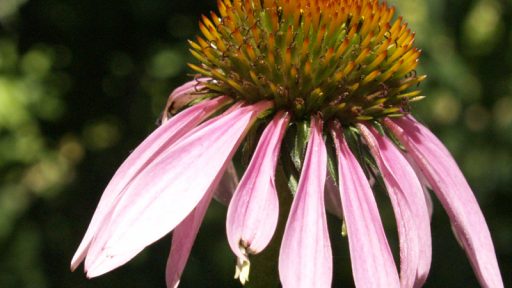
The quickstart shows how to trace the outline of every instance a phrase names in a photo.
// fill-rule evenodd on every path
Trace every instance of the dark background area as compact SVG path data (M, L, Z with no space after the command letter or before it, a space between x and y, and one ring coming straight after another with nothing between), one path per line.
M197 34L199 16L215 9L216 1L132 0L0 0L0 287L165 287L164 272L171 237L166 237L117 270L89 281L81 270L70 273L69 262L83 235L103 190L118 166L134 147L155 128L155 122L170 91L189 79L192 72L185 63L193 61L188 52L187 40ZM392 2L417 34L417 45L424 50L419 71L430 77L422 86L426 99L414 106L414 114L432 128L453 153L474 190L488 221L506 286L512 286L512 127L512 11L511 1L489 0L397 0ZM233 279L235 259L229 249L225 235L225 208L215 203L208 213L182 279L182 287L240 287ZM466 257L453 237L447 217L437 200L432 221L433 263L426 287L479 287ZM353 287L346 240L337 237L341 224L330 218L335 259L334 287ZM381 208L386 223L394 222L389 206ZM392 225L387 225L392 244L396 246L396 232Z

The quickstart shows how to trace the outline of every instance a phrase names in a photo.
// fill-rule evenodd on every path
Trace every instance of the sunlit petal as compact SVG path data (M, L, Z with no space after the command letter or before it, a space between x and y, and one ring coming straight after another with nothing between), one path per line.
M386 137L381 135L372 126L357 125L365 140L380 170L388 192L395 214L399 234L400 248L400 269L401 287L420 287L424 284L430 268L431 260L431 245L430 218L422 186L412 167L398 149Z
M84 259L90 244L95 234L104 221L109 218L115 203L117 203L124 193L126 186L152 162L162 154L164 150L169 149L175 142L228 101L226 97L220 97L213 100L208 100L198 104L180 113L165 123L148 136L129 156L118 169L106 188L101 198L84 237L71 262L71 269L74 270Z
M383 228L382 223L373 194L367 179L359 163L350 150L340 127L333 127L333 136L338 157L338 163L341 199L348 236L354 281L357 287L400 287L400 282L396 266Z
M153 162L130 183L124 196L118 203L109 223L102 226L90 249L86 259L86 270L90 277L100 275L117 267L132 258L145 247L163 236L173 229L187 216L203 197L207 190L226 164L230 160L248 129L260 112L270 107L268 102L257 104L237 109L228 114L212 119L193 130L169 149L157 161ZM119 262L116 258L124 260ZM202 177L197 177L199 172Z
M262 134L251 161L230 203L228 211L226 224L228 239L232 250L237 256L245 261L248 260L245 254L240 250L240 246L244 246L244 250L252 254L257 254L267 246L273 236L277 223L279 212L279 205L275 183L275 173L282 139L286 130L290 117L288 113L278 113L270 123Z
M324 192L327 164L327 155L325 145L322 136L322 128L323 124L320 119L313 117L311 123L311 133L296 194L294 198L282 241L279 258L279 273L283 287L292 287L296 288L305 287L331 287L332 277L332 254L327 225L324 201Z
M409 116L400 119L392 120L387 119L386 124L405 147L410 155L429 183L447 212L452 224L460 239L481 285L485 287L503 287L502 281L491 237L483 215L472 191L454 159L444 145L425 127Z
M173 231L171 248L167 262L166 269L166 283L168 288L173 288L178 286L187 261L191 251L198 232L212 198L213 191L218 190L218 184L226 174L220 178L221 173L208 189L207 192L196 207L192 211Z

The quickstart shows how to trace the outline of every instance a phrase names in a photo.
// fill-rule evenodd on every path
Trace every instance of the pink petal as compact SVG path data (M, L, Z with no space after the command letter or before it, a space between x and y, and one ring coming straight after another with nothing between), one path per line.
M395 214L399 234L400 246L401 287L420 287L424 284L430 268L431 260L431 244L430 219L423 188L414 171L400 151L395 147L391 141L381 135L372 126L357 125L367 144L382 174Z
M431 186L444 207L462 243L482 287L503 287L503 284L492 241L486 222L472 191L452 156L443 144L425 127L411 117L404 117L394 120L386 119L386 124L404 146Z
M203 197L207 190L237 149L245 134L260 113L270 107L269 101L237 109L228 114L217 117L197 127L161 155L158 160L153 162L134 179L127 188L122 198L117 204L109 222L102 225L98 235L91 244L90 251L87 256L85 265L90 277L101 275L123 264L140 252L143 248L157 240L172 230L187 216Z
M199 78L188 82L177 88L169 95L168 100L164 109L164 112L162 116L162 122L169 121L168 112L175 113L180 109L195 99L202 96L199 91L205 87L201 82L206 82L210 80L210 78Z
M400 282L395 263L383 228L382 223L375 200L367 179L357 160L351 152L344 137L340 127L336 126L332 131L338 157L338 164L341 198L345 221L347 229L352 266L355 283L357 288L368 287L400 287Z
M88 251L90 243L104 220L109 218L113 206L121 197L125 188L133 179L165 150L172 146L175 142L228 101L228 97L220 97L213 100L208 100L198 104L180 113L158 128L145 139L128 157L118 169L106 188L100 200L87 231L71 262L71 269L74 270L83 260Z
M279 258L279 273L283 287L331 287L332 277L332 252L327 227L324 200L324 191L327 168L327 154L322 135L323 122L314 116L311 121L311 133L297 190L287 222L282 241Z
M216 179L209 188L207 192L196 207L192 211L173 231L171 250L168 259L166 267L166 283L168 288L177 287L179 283L187 261L188 259L200 227L212 198L213 191L218 190L218 184L226 174L223 176Z
M281 112L276 115L263 132L251 161L229 205L226 224L228 240L232 250L242 261L248 261L247 255L240 251L240 246L244 246L244 250L252 254L256 254L263 250L269 243L276 228L279 212L279 205L275 182L275 172L280 150L281 142L289 122L290 117L288 113Z

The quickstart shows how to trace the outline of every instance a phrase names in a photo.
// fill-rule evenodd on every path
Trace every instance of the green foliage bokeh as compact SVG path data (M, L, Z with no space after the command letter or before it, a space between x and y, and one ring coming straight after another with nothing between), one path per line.
M104 276L89 281L81 271L69 272L69 262L83 235L101 194L117 167L135 146L155 128L155 122L171 90L190 78L186 63L194 60L189 56L187 42L197 33L199 16L215 8L216 1L134 0L0 0L0 287L164 287L165 264L171 237L166 237L144 251L128 264ZM417 34L417 45L424 50L419 70L430 78L421 86L427 98L414 106L415 115L430 126L451 150L471 184L487 219L494 241L506 286L512 286L512 213L510 209L512 180L512 29L512 2L503 0L390 0ZM182 287L240 287L233 278L235 261L225 239L225 207L214 203L206 217L182 280ZM477 283L468 261L452 235L447 217L440 204L436 201L432 224L433 242L433 265L426 287L477 287ZM346 240L332 239L335 252L334 287L353 287ZM342 224L329 218L333 226L334 239ZM396 234L391 227L387 233L395 246ZM389 208L383 208L382 215L391 215Z

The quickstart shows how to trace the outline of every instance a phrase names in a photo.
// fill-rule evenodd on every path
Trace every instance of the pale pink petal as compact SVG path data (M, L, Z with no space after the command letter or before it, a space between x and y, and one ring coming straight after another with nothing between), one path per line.
M371 126L357 125L367 144L380 170L388 192L395 214L399 234L400 248L400 269L401 287L420 287L424 284L431 265L431 244L430 219L423 188L414 171L400 151L385 137L381 135Z
M338 157L338 165L341 199L347 231L354 279L357 288L372 287L400 287L400 282L396 266L384 231L376 202L368 181L361 167L349 148L340 128L336 124L333 128L333 136Z
M482 287L504 287L497 261L490 233L482 213L472 191L452 156L443 144L425 127L411 117L403 117L395 120L386 119L386 124L405 147L409 154L423 174L446 210L451 222L461 241Z
M198 232L212 198L213 191L218 190L218 186L226 174L220 178L221 173L217 178L208 189L207 193L204 196L199 203L193 210L173 231L171 250L167 261L166 270L166 283L168 288L173 288L178 286L187 261L188 259ZM230 162L228 166L233 166Z
M118 169L106 188L101 198L85 235L71 262L71 269L74 270L82 262L86 255L90 244L101 223L108 218L113 206L123 194L124 189L138 174L161 154L164 150L168 148L185 134L214 112L221 106L228 101L228 97L220 97L213 100L207 100L192 107L180 113L158 128L145 139L128 157Z
M204 88L203 82L208 82L211 78L199 78L188 82L177 88L169 95L167 102L162 115L162 122L169 121L168 112L175 113L180 109L192 101L201 96L199 91Z
M235 168L232 162L230 162L218 186L213 195L214 199L223 205L228 206L235 191L239 183L237 173Z
M327 154L322 134L323 122L314 116L311 122L311 133L298 186L287 222L281 245L279 259L279 272L282 285L286 288L291 287L295 288L306 287L331 287L332 277L332 253L328 231L324 201L324 192L327 164Z
M269 243L276 229L279 212L279 205L275 181L275 172L281 146L281 142L289 122L290 117L288 113L279 112L268 125L262 134L253 156L229 205L226 224L228 240L232 250L243 261L248 261L247 255L240 250L241 245L247 253L256 254L263 250Z
M207 190L237 149L245 134L260 113L270 107L270 102L263 102L234 110L228 114L222 115L202 124L183 137L169 149L164 151L158 161L154 161L135 178L126 189L125 193L116 206L109 223L104 223L91 245L85 264L88 276L93 277L107 272L121 265L133 257L145 247L162 237L174 228L187 216L203 197Z

